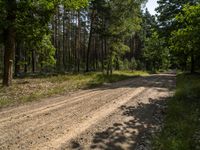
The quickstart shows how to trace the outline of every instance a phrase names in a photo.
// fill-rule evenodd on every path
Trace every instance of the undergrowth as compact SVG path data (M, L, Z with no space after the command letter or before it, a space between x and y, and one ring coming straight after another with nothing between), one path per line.
M154 140L154 149L157 150L200 150L200 75L199 75L182 74L177 76L177 87L176 92L174 96L168 103L168 108L167 113L164 124L164 128L162 129L161 133L158 134Z
M0 107L4 107L13 105L17 105L32 101L38 100L44 98L50 97L52 96L65 94L74 91L81 89L88 88L93 88L97 86L101 85L105 83L110 83L130 78L138 76L143 76L148 75L148 73L140 71L115 71L112 76L107 76L97 72L80 74L61 74L55 75L57 74L51 75L42 75L26 76L22 78L18 79L15 79L12 86L7 88L3 87L0 87Z

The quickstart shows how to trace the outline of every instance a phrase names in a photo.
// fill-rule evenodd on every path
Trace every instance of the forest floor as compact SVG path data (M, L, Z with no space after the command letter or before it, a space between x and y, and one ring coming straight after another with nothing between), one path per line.
M147 76L148 74L147 72L139 71L115 71L112 76L106 76L99 72L86 73L80 74L43 74L45 75L39 74L34 74L14 79L13 81L13 85L10 87L0 87L0 109L3 107L14 106L23 104L29 102L40 100L43 98L46 98L54 96L65 95L78 90L83 89L87 89L95 87L103 84L110 83L135 77L140 76Z
M176 78L175 74L158 74L143 77L131 78L127 80L121 81L115 83L103 85L97 88L81 90L67 95L58 97L45 99L41 101L36 101L16 107L2 108L0 112L0 149L5 150L9 149L14 150L21 149L19 150L36 149L40 150L69 149L98 149L117 150L128 149L142 150L147 149L151 145L150 136L161 129L162 116L165 112L166 103L168 98L172 96L176 82Z

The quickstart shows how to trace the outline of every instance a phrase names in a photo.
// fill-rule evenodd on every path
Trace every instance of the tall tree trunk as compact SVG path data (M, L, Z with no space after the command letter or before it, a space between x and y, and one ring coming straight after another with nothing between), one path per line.
M0 77L2 74L1 73L3 72L3 68L4 56L4 46L1 45L0 48Z
M35 73L36 69L36 56L34 48L32 51L32 73Z
M62 7L59 7L59 15L58 13L59 18L58 16L59 20L58 19L59 22L58 24L59 30L58 29L59 33L58 34L59 38L59 42L58 40L59 44L59 71L63 72L64 65L63 64L63 54L64 50L63 47L62 43L63 45L62 39L63 41L63 35L61 35L65 33L62 32L62 14L63 16L62 11Z
M86 64L86 52L87 48L86 45L87 41L87 37L88 31L87 33L86 29L84 29L84 32L83 39L84 37L83 41L84 45L83 43L83 56L82 60L83 58L83 63ZM86 24L85 27L83 28L86 28Z
M93 33L93 29L95 17L95 11L93 8L91 16L90 32L89 36L88 47L86 57L86 72L90 71L89 70L89 59L91 48L92 39Z
M68 55L67 59L68 57L68 62L67 66L68 66L67 70L70 71L71 69L71 65L70 67L71 61L71 47L72 49L71 44L72 46L71 41L72 35L71 28L72 28L71 24L72 12L69 11L68 16L69 14L68 23L68 39L67 37L68 41L68 45L67 43L68 51Z
M66 45L67 43L66 38L67 40L66 36L67 38L66 33L66 23L65 25L66 17L66 11L64 7L63 18L63 44L62 42L63 50L63 61L64 71L66 68L66 58L67 46Z
M97 69L97 45L96 47L97 43L97 40L96 42L97 37L96 36L93 40L93 49L94 53L93 57L94 71L98 70Z
M14 56L15 50L16 34L15 27L16 11L16 0L7 0L6 4L7 8L7 21L9 22L9 26L4 30L4 44L5 48L4 57L4 67L3 82L3 86L8 86L12 85L13 74L13 70Z
M9 27L8 29L4 31L5 37L5 44L4 61L4 68L3 85L6 86L10 86L12 84L13 74L13 67L14 59L15 43L15 29L13 27Z
M71 22L72 23L68 22L70 23L69 26L70 33L69 48L70 48L69 51L69 71L71 71L73 67L73 40L74 42L73 37L74 34L73 33L74 26L73 28L73 23ZM74 20L73 16L74 16L73 12L71 12L70 15L70 20Z
M53 30L52 35L52 42L54 47L56 47L56 28L55 21L56 15L53 15L52 22L52 32Z
M73 71L76 71L76 68L77 64L76 66L77 61L76 46L77 40L76 33L76 13L74 10L72 13L72 20L75 21L73 24L72 22L72 42L71 40L72 44L71 47L72 45L72 61L70 62L74 65L72 65Z
M136 58L136 33L133 38L133 57Z
M56 37L55 41L56 55L56 69L59 73L61 70L61 60L62 60L61 58L61 54L60 50L61 52L60 48L61 50L60 45L60 8L58 4L57 9L55 24L55 31Z
M81 46L81 21L80 14L80 10L79 10L77 15L78 19L77 18L78 24L78 30L77 37L78 35L77 42L77 71L80 72L80 60Z
M77 30L78 32L77 27L77 22L78 24L77 17L77 13L75 10L74 15L75 24L74 27L74 40L75 38L74 42L75 40L74 47L74 71L77 72L77 43L78 45L77 38L78 40L77 34Z
M25 48L24 51L24 62L25 60L24 69L24 73L27 73L28 69L28 61L27 56L28 58L27 54L27 50Z
M76 35L76 66L77 70L75 71L80 72L80 58L81 44L81 22L80 13L80 9L77 13L77 19L76 17L77 21L78 22L76 22L78 26L76 32L77 30Z
M77 28L76 26L75 39L76 37L75 42L75 69L76 67L75 71L79 72L80 70L80 52L81 44L80 46L81 40L81 24L80 11L81 10L77 11L76 16L76 24Z
M102 68L102 72L104 72L104 38L101 42L101 62Z
M104 59L105 61L106 59L105 66L107 62L108 64L107 59L107 53L108 55L107 48L107 38L105 36L104 43Z
M195 73L195 62L194 53L192 49L191 58L191 73Z
M19 41L16 45L15 59L15 76L19 76L18 75L20 71L20 67L19 63L21 58L21 49L20 45L21 46Z

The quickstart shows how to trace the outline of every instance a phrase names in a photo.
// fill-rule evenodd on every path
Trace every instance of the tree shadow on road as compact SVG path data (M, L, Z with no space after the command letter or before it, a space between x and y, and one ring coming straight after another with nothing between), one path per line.
M160 99L164 99L166 98L161 98L158 100L154 100L150 99L151 104L141 104L136 107L132 106L123 106L120 108L123 112L122 115L130 118L130 120L122 123L116 123L112 126L106 129L105 131L96 133L94 137L93 138L92 144L89 149L117 150L125 150L123 149L132 150L138 149L142 150L146 150L150 149L151 144L150 141L151 137L155 131L159 129L159 125L162 121L163 116L165 112L166 101Z
M149 150L151 146L151 142L152 136L156 132L160 130L160 126L164 117L163 117L165 113L166 109L166 103L169 97L160 97L157 99L149 99L149 103L140 103L136 106L132 106L127 104L119 108L122 115L125 121L121 122L117 122L112 125L105 130L100 132L95 133L92 139L92 143L88 149L103 150ZM130 88L145 87L148 89L152 87L156 89L159 92L166 92L173 91L175 87L175 75L169 74L165 74L161 75L154 75L146 77L138 77L142 80L135 79L137 80L132 79L125 81L121 81L110 85L106 85L93 90L101 90L114 89L128 87ZM84 149L84 145L82 145L77 142L74 143L76 144L72 143L72 149Z

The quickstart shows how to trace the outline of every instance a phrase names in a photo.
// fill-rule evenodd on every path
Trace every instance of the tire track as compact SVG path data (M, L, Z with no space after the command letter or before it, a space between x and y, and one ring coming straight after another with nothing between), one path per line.
M96 123L104 118L116 110L120 106L127 102L132 98L151 89L151 85L155 84L162 77L158 76L152 76L145 78L136 78L107 86L90 91L87 91L87 93L81 92L81 94L77 96L73 97L62 97L54 103L31 110L28 111L28 113L24 112L20 112L19 114L14 114L10 117L5 117L7 112L8 114L13 111L3 112L5 115L0 121L0 145L0 149L20 149L36 149L40 147L40 149L48 149L50 145L53 149L57 149L61 143L67 141L88 129L92 125ZM24 132L23 129L27 129Z

